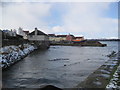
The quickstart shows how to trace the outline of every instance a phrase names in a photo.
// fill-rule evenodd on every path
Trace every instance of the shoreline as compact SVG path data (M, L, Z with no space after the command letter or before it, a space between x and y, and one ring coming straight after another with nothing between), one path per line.
M70 42L71 43L67 42L69 43L59 42L52 43L49 45L55 46L59 45L64 46L79 46L83 47L87 46L94 47L103 47L107 46L107 44L103 44L98 41L91 41L87 40L89 41L84 40L82 41Z

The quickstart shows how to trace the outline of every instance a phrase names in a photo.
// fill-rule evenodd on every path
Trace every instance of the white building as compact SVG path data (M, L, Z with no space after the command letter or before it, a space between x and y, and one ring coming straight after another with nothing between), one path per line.
M24 39L28 39L27 36L29 33L29 31L25 31L20 27L19 26L18 33L19 35L23 36Z
M18 33L19 35L24 36L24 33L22 28L20 27L19 26Z

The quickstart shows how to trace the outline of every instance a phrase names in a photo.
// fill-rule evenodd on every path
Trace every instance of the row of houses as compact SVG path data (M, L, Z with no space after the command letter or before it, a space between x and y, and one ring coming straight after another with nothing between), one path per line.
M18 34L23 36L24 39L33 40L43 40L48 41L49 38L49 41L53 42L56 41L54 42L68 41L80 41L84 40L84 37L83 36L79 37L75 37L75 36L71 34L65 35L60 35L50 34L46 34L40 30L39 31L36 27L34 31L30 33L29 31L23 30L23 29L19 27L18 32Z
M79 37L75 37L75 36L70 34L66 35L58 35L52 34L48 34L49 36L49 40L52 41L57 41L55 42L64 41L80 41L84 40L84 37L83 36Z
M33 32L30 33L29 31L25 30L23 30L20 26L17 33L16 34L16 30L11 31L13 30L9 31L11 30L4 30L2 31L6 34L5 35L9 36L7 35L11 36L15 36L14 37L19 35L20 36L24 37L22 38L28 40L32 42L39 41L40 42L44 42L42 41L46 42L51 41L52 42L56 41L54 42L68 41L80 41L84 40L84 39L83 35L82 37L75 37L75 36L71 34L65 35L61 35L49 34L45 34L45 33L41 31L36 28L35 28Z

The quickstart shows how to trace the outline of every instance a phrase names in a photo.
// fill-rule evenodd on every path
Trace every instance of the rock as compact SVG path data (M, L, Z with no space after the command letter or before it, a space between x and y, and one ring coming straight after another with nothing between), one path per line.
M67 64L63 65L66 66L66 65Z
M106 74L110 74L110 72L106 70L100 70L101 72Z
M111 76L107 74L100 74L101 77L108 78Z
M102 85L102 83L98 81L95 81L92 83L98 86Z
M46 86L45 86L38 90L63 90L59 88L52 85L48 85Z

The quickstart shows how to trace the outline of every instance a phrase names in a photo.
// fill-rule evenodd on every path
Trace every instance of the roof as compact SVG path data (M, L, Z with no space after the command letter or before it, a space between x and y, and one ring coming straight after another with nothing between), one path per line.
M22 31L26 34L29 34L29 31Z
M72 34L66 36L70 36L74 37L74 35L70 35Z
M47 34L52 37L57 35L54 34Z
M23 38L23 36L17 34L17 37Z
M83 38L83 36L79 37L75 37L78 38Z
M75 39L80 38L85 38L83 36L81 37L74 37Z
M44 35L48 36L48 35L41 31L36 28L34 28L36 29L32 32L27 35L35 35L35 30L37 31L37 35Z
M11 32L8 30L1 30L4 32Z
M57 35L57 37L66 37L68 35Z

